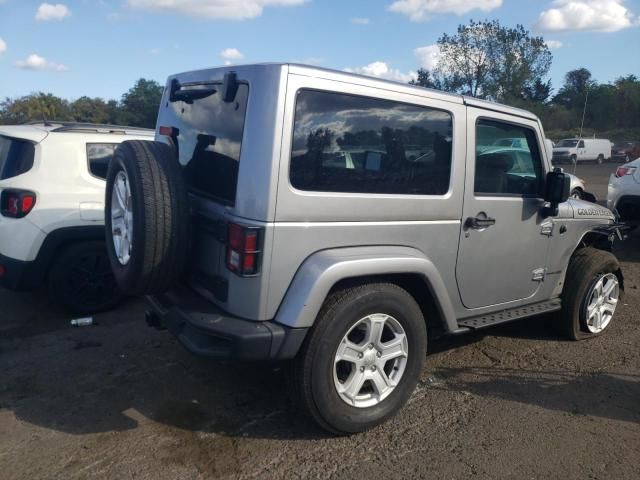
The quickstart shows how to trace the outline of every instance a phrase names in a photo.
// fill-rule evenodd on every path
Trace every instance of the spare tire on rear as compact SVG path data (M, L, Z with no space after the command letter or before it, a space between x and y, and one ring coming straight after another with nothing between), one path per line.
M168 145L158 142L131 140L119 144L109 165L106 182L105 219L107 251L113 272L119 287L124 293L136 295L159 293L167 290L182 277L188 243L189 214L187 193L175 150Z

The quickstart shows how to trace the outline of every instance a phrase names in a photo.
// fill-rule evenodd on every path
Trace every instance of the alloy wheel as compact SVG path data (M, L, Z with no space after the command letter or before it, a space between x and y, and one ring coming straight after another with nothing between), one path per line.
M587 295L587 301L585 307L585 316L587 329L591 333L599 333L603 331L611 321L618 303L620 294L618 278L612 272L599 277L593 284Z
M127 265L131 257L133 234L133 220L130 183L125 170L120 170L116 175L113 187L111 201L111 224L113 244L117 258L121 265Z
M367 316L357 321L343 338L336 351L333 372L335 388L341 399L349 405L359 408L367 408L378 404L391 394L399 383L406 369L408 354L408 340L404 329L398 320L387 314L379 313Z

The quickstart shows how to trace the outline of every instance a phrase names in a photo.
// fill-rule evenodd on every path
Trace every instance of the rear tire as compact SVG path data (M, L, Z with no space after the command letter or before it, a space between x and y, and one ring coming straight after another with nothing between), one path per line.
M116 150L108 169L106 191L105 212L106 241L109 258L117 283L122 291L136 295L160 293L168 289L182 278L188 242L189 217L186 188L174 150L167 145L157 142L135 140L122 142ZM116 179L127 187L126 191L129 196L125 201L129 220L119 219L117 193L114 189ZM120 229L119 224L127 231L128 252L123 256L121 248L116 254ZM121 221L114 229L112 224Z
M49 295L53 301L60 304L71 313L78 315L84 315L96 313L113 308L123 301L125 295L118 289L110 266L105 244L99 241L94 241L74 244L66 248L56 259L49 272L48 283Z
M596 162L599 166L600 165L604 163L604 156L601 154L597 157Z
M350 434L367 430L389 419L405 404L415 387L424 364L427 342L426 325L420 308L411 295L397 285L386 283L360 285L336 292L327 298L294 363L294 374L293 385L297 391L297 398L322 428L337 434ZM387 318L401 334L380 334L378 344L375 339L369 344L368 332L363 333L361 343L348 338L363 321L370 318L384 319L381 331L385 331ZM389 345L403 337L406 342L406 353L398 377L399 366L395 363L376 366L373 362L385 362L385 342ZM346 387L348 380L357 376L369 378L380 375L373 380L364 380L361 388L355 387L355 395L366 399L362 401L355 398L348 404L344 392L338 392L339 385ZM344 348L345 344L357 346L362 351L353 363L338 361L339 348ZM391 381L392 389L382 394L376 382L382 378ZM340 385L339 373L348 377Z
M622 288L619 263L613 254L587 246L575 253L570 262L567 271L562 297L562 310L560 316L560 326L563 333L571 340L582 340L595 337L603 333L610 324L613 313L602 329L594 328L593 319L589 317L590 306L595 305L594 298L594 290L602 280L605 280L605 288L615 287L616 300L613 310L622 296Z
M577 156L575 155L571 155L570 159L570 163L573 165L576 165L577 163Z

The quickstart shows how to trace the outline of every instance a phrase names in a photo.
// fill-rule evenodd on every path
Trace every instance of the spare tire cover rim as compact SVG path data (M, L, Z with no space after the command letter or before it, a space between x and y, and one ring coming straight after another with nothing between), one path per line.
M116 257L121 265L127 265L130 261L133 242L133 220L130 183L127 175L124 170L120 170L116 175L112 190L111 205L111 226L113 242Z

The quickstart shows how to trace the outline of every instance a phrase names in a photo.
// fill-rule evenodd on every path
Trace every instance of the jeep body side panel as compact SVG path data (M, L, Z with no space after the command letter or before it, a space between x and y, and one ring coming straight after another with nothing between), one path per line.
M466 150L466 112L461 98L383 82L383 88L377 87L377 81L353 77L355 83L348 83L351 77L324 78L299 74L290 74L288 80L278 184L278 192L272 254L269 273L269 294L264 319L274 318L288 289L302 263L313 255L323 250L353 247L385 246L378 251L384 252L386 248L411 247L433 264L449 294L458 295L452 266L455 262L460 226ZM442 195L385 194L303 191L291 186L289 171L297 93L302 89L310 89L381 99L442 110L451 115L453 132L451 175L448 191ZM388 268L381 265L381 273L389 273ZM448 301L459 303L458 298ZM376 274L369 269L368 274Z
M447 288L439 273L438 268L419 251L410 247L378 246L374 247L356 247L321 251L311 256L302 264L289 288L276 317L276 322L295 328L311 327L321 307L332 287L341 280L350 278L389 274L407 273L420 275L425 280L425 285L436 300L447 330L452 331L457 328L453 307L448 296Z

